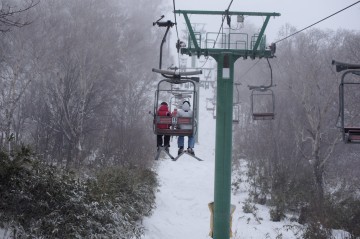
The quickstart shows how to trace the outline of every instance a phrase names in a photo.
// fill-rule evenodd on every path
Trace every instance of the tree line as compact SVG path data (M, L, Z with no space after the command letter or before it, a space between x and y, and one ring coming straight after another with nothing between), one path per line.
M342 141L340 130L336 126L338 122L339 101L338 90L341 74L336 72L334 66L330 64L333 59L344 62L353 63L360 63L360 35L359 31L340 30L336 31L313 29L288 39L278 44L276 58L270 60L273 70L275 87L272 88L275 96L275 121L252 121L250 114L250 91L243 87L240 95L242 99L242 123L235 127L234 146L237 158L246 158L253 192L251 196L254 202L267 203L273 207L272 216L273 220L282 220L289 211L297 215L296 219L301 223L308 223L307 238L327 238L327 231L319 235L319 231L329 228L336 228L348 230L354 238L360 235L360 201L358 197L360 177L360 165L358 160L360 153L358 146L346 144ZM251 73L246 72L255 62L240 62L237 74L249 85L266 85L270 80L270 72L266 60L261 60ZM348 90L347 105L353 109L347 113L354 119L359 119L358 97L359 89ZM279 39L296 30L287 24L279 34Z
M146 112L151 108L154 76L149 69L158 64L154 59L158 59L159 36L158 29L151 27L151 23L159 16L162 10L160 0L150 3L140 0L135 2L123 1L97 1L93 0L67 1L60 0L25 3L14 9L12 4L4 5L2 11L6 11L14 25L8 27L0 20L3 31L1 36L0 57L0 147L8 151L21 144L30 145L44 161L69 168L95 164L100 165L109 164L146 163L144 159L148 152L153 149L153 137ZM147 6L140 9L136 5Z
M161 0L150 1L138 0L133 1L119 0L98 1L94 0L69 1L65 0L29 1L3 1L0 10L0 200L0 227L5 237L20 238L141 238L144 229L140 222L144 216L150 216L155 206L155 193L158 185L156 173L151 169L153 158L148 156L155 148L155 138L152 132L151 117L147 114L152 107L154 87L157 79L150 69L158 65L158 49L161 39L160 29L152 27L152 23L164 11Z

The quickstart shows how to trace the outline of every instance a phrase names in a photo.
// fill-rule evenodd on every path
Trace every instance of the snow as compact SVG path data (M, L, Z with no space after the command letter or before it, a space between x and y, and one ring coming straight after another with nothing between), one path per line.
M200 107L199 142L195 146L195 155L205 161L199 161L186 154L182 156L176 161L172 161L163 153L161 159L156 162L156 170L158 174L160 185L159 189L156 195L156 201L157 207L151 216L144 219L142 224L145 228L145 234L141 239L210 239L210 212L207 204L213 201L214 195L215 135L215 120L213 119L212 112L206 110L206 99L213 96L213 90L201 88L200 97ZM297 223L286 219L280 222L274 222L270 221L269 207L261 205L255 205L257 209L254 213L247 214L243 212L242 208L248 197L248 186L245 181L246 160L240 160L242 181L239 189L232 194L232 204L236 206L232 222L233 239L286 239L301 238L303 227ZM170 152L173 156L177 156L177 147L176 138L171 138L171 145ZM343 231L334 230L333 238L349 238L349 234ZM0 228L0 238L6 238L6 231ZM185 140L185 147L187 142L187 137ZM233 179L237 176L233 175Z
M143 222L147 230L144 239L181 238L207 238L210 226L210 212L207 204L213 200L213 190L215 143L215 122L212 118L211 112L207 112L204 107L200 112L199 135L199 142L194 148L196 156L205 161L199 161L186 154L180 157L177 161L173 161L163 154L163 159L160 159L156 166L161 186L158 191L156 200L157 208L154 213L150 218L146 218ZM177 137L172 137L170 151L173 156L177 156ZM187 147L187 138L185 138L185 147ZM200 101L204 101L201 96L203 89L199 96L201 97ZM206 90L211 92L211 89Z
M156 200L157 207L152 216L144 219L143 224L145 228L145 234L142 239L202 239L212 238L209 236L210 228L210 211L207 205L213 201L214 195L215 135L215 121L212 116L212 112L206 110L206 98L213 97L213 90L201 88L200 96L199 131L199 142L195 146L195 155L205 161L198 161L190 156L186 155L181 156L177 161L173 161L164 154L161 159L157 162L156 167L160 183L160 185ZM243 204L248 197L248 189L246 184L242 183L237 193L232 195L232 204L236 206L232 223L233 238L251 239L268 238L301 238L294 235L300 227L298 224L286 220L281 222L274 222L270 221L269 207L260 205L256 205L257 209L256 213L250 214L245 214L242 210ZM177 147L176 138L174 137L171 142L170 154L177 156ZM246 162L241 160L242 170L246 170Z
M6 234L6 233L5 229L0 228L0 238L5 238Z

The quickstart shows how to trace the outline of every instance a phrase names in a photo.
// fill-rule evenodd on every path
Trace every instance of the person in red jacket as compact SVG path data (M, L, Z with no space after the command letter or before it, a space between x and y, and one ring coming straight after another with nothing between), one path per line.
M168 153L169 152L170 142L170 135L157 135L157 148L159 151L159 147L165 147L165 149ZM168 104L166 102L162 102L158 110L157 111L157 115L160 116L171 116L170 112L168 108ZM170 125L166 124L157 124L157 128L162 129L166 129L170 128Z

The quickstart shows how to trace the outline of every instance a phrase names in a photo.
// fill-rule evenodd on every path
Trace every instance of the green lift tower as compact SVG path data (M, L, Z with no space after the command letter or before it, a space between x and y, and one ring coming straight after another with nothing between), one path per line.
M233 96L234 74L234 64L237 59L241 57L245 59L268 58L274 57L275 44L267 48L264 32L271 17L281 16L279 13L249 12L221 11L205 11L183 10L175 10L175 14L183 14L189 33L189 41L186 48L181 48L181 54L210 56L214 58L217 62L217 91L216 114L216 135L215 158L214 209L213 225L213 239L230 239L231 182L232 139ZM237 33L224 33L206 34L205 41L201 39L201 34L193 31L188 15L220 15L227 19L236 16L240 21L246 16L254 16L265 17L265 20L259 33L251 37L249 42L247 34ZM215 35L220 36L221 41L217 44L216 40L210 38Z

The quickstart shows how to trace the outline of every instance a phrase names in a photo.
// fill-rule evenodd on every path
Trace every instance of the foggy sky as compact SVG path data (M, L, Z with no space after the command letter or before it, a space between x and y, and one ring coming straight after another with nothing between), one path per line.
M281 14L281 17L271 18L266 31L268 42L272 42L276 40L280 28L286 24L290 24L299 30L308 26L346 7L358 1L356 0L304 0L300 1L282 0L234 0L229 11L271 12L277 12ZM329 29L336 30L340 28L360 31L360 2L358 4L318 24L314 27L322 29ZM217 10L222 11L227 8L231 1L227 0L175 0L176 9L187 10ZM221 17L205 17L202 15L201 17L193 15L191 18L191 22L205 23L210 31L215 31L219 29L221 24ZM264 19L260 17L250 17L249 21L260 28ZM180 29L184 28L183 20L183 16L177 15L178 25ZM169 19L174 20L174 16L171 9L171 11L164 13L166 21ZM173 0L168 0L169 4L172 8ZM232 19L234 22L236 19Z

